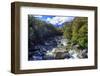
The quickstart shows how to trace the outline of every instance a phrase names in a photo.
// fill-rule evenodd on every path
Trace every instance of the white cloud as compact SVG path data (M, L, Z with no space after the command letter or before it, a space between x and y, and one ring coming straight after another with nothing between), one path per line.
M73 20L73 17L55 17L51 18L47 18L47 20L45 20L52 24L56 25L57 23L59 25L65 22L69 22L69 21Z
M51 18L47 18L46 21L50 22L51 20Z

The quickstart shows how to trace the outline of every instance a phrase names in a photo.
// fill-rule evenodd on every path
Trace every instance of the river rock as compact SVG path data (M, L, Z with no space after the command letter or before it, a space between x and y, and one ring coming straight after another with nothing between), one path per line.
M36 60L43 60L42 56L33 56L33 59Z

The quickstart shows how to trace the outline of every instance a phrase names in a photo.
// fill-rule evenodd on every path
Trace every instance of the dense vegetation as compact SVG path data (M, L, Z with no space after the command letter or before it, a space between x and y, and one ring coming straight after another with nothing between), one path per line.
M80 50L81 49L83 49L87 48L88 40L88 28L87 30L88 26L87 22L88 24L87 19L86 17L77 17L70 23L65 23L65 26L63 28L63 34L65 38L69 39L69 43L72 43L74 46L75 44L79 45Z
M29 40L32 40L29 42L33 41L31 42L37 43L39 43L34 41L39 41L41 44L41 42L49 37L52 37L57 35L61 35L63 33L60 31L55 27L51 24L44 21L40 20L36 18L31 15L27 16L30 18L28 18L29 30Z

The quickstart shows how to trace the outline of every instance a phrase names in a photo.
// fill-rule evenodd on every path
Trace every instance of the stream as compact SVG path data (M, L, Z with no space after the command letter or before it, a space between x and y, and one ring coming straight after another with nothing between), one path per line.
M33 49L35 50L29 52L28 55L29 53L29 59L27 60L48 60L63 59L80 59L87 58L88 54L87 56L88 52L87 54L87 49L84 49L77 52L75 49L67 49L66 51L66 45L67 47L68 40L66 39L62 36L54 36L56 37L51 37L44 41L44 44L41 44L35 45ZM77 45L76 45L71 48L77 48Z

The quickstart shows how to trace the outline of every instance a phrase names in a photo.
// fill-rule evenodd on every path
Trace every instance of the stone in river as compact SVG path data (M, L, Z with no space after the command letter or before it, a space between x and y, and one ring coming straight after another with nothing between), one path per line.
M42 56L32 56L33 60L42 60L43 59Z

